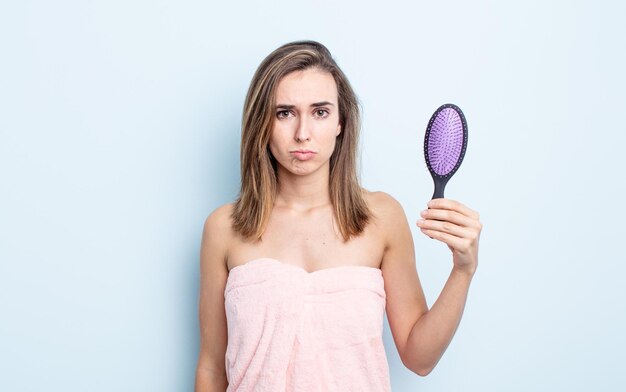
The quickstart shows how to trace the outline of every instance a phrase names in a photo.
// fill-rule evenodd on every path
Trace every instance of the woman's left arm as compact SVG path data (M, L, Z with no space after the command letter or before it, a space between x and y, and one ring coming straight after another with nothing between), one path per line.
M403 364L416 374L424 376L431 372L438 362L453 337L461 318L471 280L477 265L478 237L483 225L479 221L478 213L455 201L443 198L431 200L431 208L427 210L424 223L418 224L426 235L447 243L453 254L454 265L451 274L436 303L429 310L416 268L415 251L411 229L401 204L390 195L384 192L375 192L372 196L372 204L381 225L380 232L385 244L381 267L385 283L387 317L394 341Z
M430 309L419 317L411 329L405 348L406 360L408 364L422 375L427 375L436 366L452 339L460 322L463 313L470 284L477 267L478 259L478 246L482 225L479 221L479 213L454 200L440 198L431 200L428 204L428 209L422 212L422 219L416 223L423 233L434 239L445 242L452 253L453 265L451 273L439 297Z

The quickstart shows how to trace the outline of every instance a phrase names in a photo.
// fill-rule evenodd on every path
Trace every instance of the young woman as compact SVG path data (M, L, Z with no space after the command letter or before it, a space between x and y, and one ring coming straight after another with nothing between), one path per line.
M241 150L241 192L235 201L215 209L205 221L202 240L199 310L201 344L196 374L196 391L390 391L389 371L382 338L385 310L396 347L405 367L424 377L434 368L448 346L461 319L470 283L477 267L479 234L482 228L478 213L458 202L444 198L431 200L416 225L427 235L447 244L452 253L452 272L436 303L428 310L416 269L412 234L401 204L385 192L370 192L359 185L356 168L360 116L357 99L347 79L324 46L314 41L298 41L281 46L265 58L255 73L244 104Z

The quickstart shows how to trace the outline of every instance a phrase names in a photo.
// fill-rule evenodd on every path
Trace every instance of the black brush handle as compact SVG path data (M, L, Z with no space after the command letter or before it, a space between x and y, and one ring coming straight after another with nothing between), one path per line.
M448 181L451 177L447 177L443 178L437 175L432 174L432 178L433 176L434 188L434 193L431 199L440 198L444 198L444 193L445 187Z

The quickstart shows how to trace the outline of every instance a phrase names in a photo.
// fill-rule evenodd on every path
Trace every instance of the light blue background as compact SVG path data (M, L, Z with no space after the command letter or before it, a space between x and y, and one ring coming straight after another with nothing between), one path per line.
M446 246L423 235L414 224L434 189L421 152L425 127L432 112L442 103L454 102L464 110L470 127L466 159L446 188L446 195L480 212L483 224L478 265L460 328L435 370L424 379L402 367L386 323L384 336L394 391L607 391L625 388L626 339L626 295L624 143L626 6L618 1L431 2L233 2L111 0L107 1L3 1L0 12L0 391L187 391L193 388L198 346L197 304L200 238L204 219L214 208L235 198L239 180L240 118L244 96L255 68L269 52L287 41L312 38L326 44L349 77L364 107L361 178L365 188L388 192L403 204L414 234L418 270L430 306L434 303L451 270L451 254Z

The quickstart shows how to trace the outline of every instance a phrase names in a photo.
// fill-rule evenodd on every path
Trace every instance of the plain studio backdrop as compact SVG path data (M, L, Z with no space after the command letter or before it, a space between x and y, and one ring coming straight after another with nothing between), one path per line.
M244 2L104 0L98 1L3 1L0 14L0 391L192 391L199 344L197 303L199 284L199 251L203 221L215 207L235 199L239 184L240 121L244 97L256 66L275 48L291 40L312 39L325 43L349 78L363 106L360 175L364 187L389 193L402 203L414 236L417 268L430 307L438 297L453 264L447 245L423 235L414 224L434 189L422 155L425 127L433 111L442 103L453 102L463 109L469 125L468 150L462 165L447 186L445 196L479 211L483 223L478 266L459 329L437 367L425 379L409 371L401 363L385 318L384 337L394 391L562 391L617 390L626 387L625 300L626 294L624 144L626 6L621 1L428 2Z

